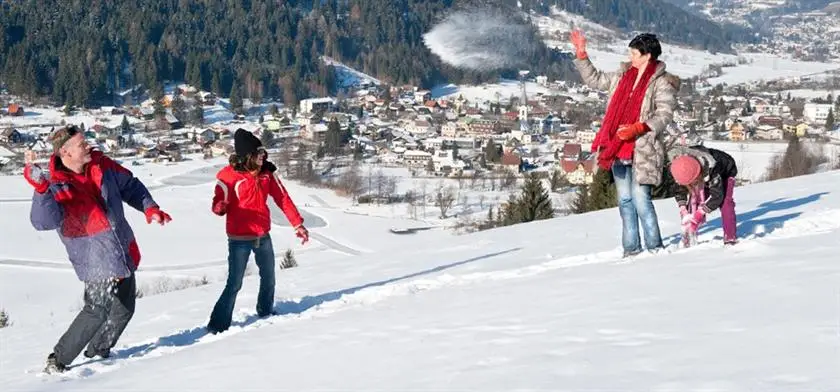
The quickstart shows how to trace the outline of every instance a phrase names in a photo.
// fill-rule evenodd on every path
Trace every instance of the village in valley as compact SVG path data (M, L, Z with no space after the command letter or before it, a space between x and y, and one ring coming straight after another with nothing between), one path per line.
M223 95L176 83L168 84L160 96L152 98L142 86L116 93L115 105L89 109L48 106L3 93L0 97L0 171L8 176L21 174L23 151L33 149L44 162L52 152L46 137L53 129L72 123L82 127L90 143L129 166L153 162L176 163L183 160L225 157L233 152L232 134L239 128L247 129L260 138L280 170L280 176L316 187L329 187L359 203L388 204L422 198L441 208L440 218L448 217L446 209L458 204L465 181L474 192L499 192L494 201L482 199L480 210L500 204L526 174L534 173L544 180L555 201L554 210L568 213L570 196L578 186L591 184L598 168L589 152L606 105L606 93L574 83L521 72L519 80L503 80L498 84L464 87L448 85L428 91L414 86L391 86L335 62L341 88L337 95L304 99L291 107L278 102L241 97L239 91ZM840 130L834 118L840 99L830 93L840 85L840 76L828 72L815 77L791 77L727 86L723 84L712 85L702 76L682 79L674 125L668 135L682 142L724 143L718 148L743 151L746 145L774 144L780 152L791 135L823 145L840 144ZM421 192L405 182L415 179L437 181ZM740 182L762 181L762 166ZM710 65L706 74L713 78L725 65ZM832 147L829 159L836 163L836 151ZM476 212L462 204L460 213Z

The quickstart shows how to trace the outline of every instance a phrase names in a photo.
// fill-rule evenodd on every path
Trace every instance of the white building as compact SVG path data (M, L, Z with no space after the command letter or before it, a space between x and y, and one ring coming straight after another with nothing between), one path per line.
M432 155L428 152L417 150L408 150L403 153L402 158L407 165L411 167L425 167L432 158Z
M323 97L321 98L315 98L305 99L300 101L300 113L310 113L318 111L328 111L335 103L334 99L329 97Z
M833 108L833 104L826 104L806 103L804 106L804 110L803 115L809 122L817 124L825 124L827 117L829 113Z
M464 162L454 157L454 150L442 150L437 152L432 157L433 164L436 172L455 172L463 170L465 166Z

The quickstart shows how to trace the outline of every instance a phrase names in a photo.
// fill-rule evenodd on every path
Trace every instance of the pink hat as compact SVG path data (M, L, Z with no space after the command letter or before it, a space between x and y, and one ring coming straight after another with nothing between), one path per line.
M670 169L672 176L677 183L684 186L693 183L699 176L701 172L701 166L697 159L687 155L683 155L676 158L671 162Z

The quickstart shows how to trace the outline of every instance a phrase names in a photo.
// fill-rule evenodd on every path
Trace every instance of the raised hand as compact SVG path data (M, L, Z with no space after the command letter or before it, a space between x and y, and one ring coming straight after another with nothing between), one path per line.
M586 39L583 34L579 29L574 29L570 34L570 41L574 47L576 51L576 56L579 58L586 58Z
M25 165L32 165L34 162L36 156L35 152L31 150L27 150L24 154Z
M38 165L33 163L35 159L35 151L27 150L24 154L25 165L23 175L26 180L37 192L42 194L46 192L49 187L49 183L46 178L42 169Z

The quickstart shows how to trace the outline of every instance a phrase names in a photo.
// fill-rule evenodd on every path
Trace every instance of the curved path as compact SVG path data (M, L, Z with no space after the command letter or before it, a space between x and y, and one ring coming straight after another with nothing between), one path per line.
M158 183L147 187L152 190L175 186L195 186L215 181L215 174L224 165L215 165L196 169L180 174L160 179ZM34 260L0 259L0 265L20 266L57 269L72 269L71 264ZM197 269L225 265L227 260L218 260L191 264L142 268L148 271L169 271ZM322 243L331 249L353 256L362 254L362 252L351 247L342 244L330 238L318 233L310 232L310 237ZM306 223L306 227L310 229L326 227L327 223L324 219L299 207L299 211ZM285 215L275 203L269 201L272 222L274 225L291 227ZM11 198L9 199L0 199L0 202L31 202L31 198Z

